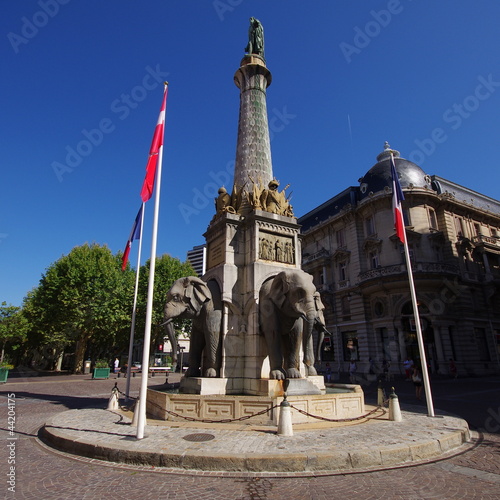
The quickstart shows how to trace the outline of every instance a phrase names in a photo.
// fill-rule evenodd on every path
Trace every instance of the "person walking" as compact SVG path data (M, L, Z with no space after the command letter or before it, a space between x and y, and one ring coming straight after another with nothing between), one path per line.
M411 380L413 369L413 362L408 356L403 363L403 367L405 371L406 376L406 380L409 381Z
M331 377L332 373L331 368L329 363L326 363L325 372L324 379L325 377L325 382L330 383L331 381Z
M351 384L355 384L356 382L356 376L357 366L355 361L351 359L349 367L350 381Z
M422 378L420 370L415 366L413 369L412 380L415 388L416 396L417 399L420 400L422 399Z

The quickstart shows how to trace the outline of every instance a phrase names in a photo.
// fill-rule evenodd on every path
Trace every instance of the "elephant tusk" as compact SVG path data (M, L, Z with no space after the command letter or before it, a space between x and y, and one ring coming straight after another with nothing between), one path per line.
M166 325L172 322L173 321L172 317L171 319L169 319L159 325L161 327Z

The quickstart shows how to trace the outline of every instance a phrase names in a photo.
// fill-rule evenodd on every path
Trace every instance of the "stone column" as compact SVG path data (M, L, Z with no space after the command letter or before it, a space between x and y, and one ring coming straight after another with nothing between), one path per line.
M250 178L257 183L261 181L265 188L273 178L266 99L266 89L271 83L271 73L267 68L263 59L259 55L249 54L242 59L240 68L236 72L234 76L235 83L240 90L240 102L237 143L234 177L234 186L239 191L252 189L253 184ZM246 202L240 209L241 214L249 210Z

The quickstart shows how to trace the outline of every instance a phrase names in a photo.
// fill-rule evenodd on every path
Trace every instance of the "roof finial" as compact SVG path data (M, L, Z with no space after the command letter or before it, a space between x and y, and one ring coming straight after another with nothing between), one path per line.
M377 161L379 162L390 157L391 153L395 158L400 157L400 152L391 148L388 142L389 141L385 141L384 146L384 150L377 157Z

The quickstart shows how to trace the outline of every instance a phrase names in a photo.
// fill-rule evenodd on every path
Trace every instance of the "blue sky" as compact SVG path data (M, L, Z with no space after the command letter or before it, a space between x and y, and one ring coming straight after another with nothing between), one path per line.
M231 188L240 94L232 80L246 47L249 16L257 17L264 25L266 60L274 79L267 92L274 174L283 186L289 183L296 216L302 215L359 180L372 166L385 141L430 174L436 174L497 199L500 118L500 29L500 3L493 0L462 1L400 0L346 1L328 0L152 0L137 2L130 0L4 0L0 20L2 74L1 125L2 185L0 231L0 300L20 306L26 293L36 285L47 267L78 244L95 242L108 245L114 253L123 250L140 203L140 192L149 148L162 98L161 80L169 80L157 254L167 253L185 260L188 249L205 241L203 235L214 212L213 199L221 183ZM143 252L144 261L150 254L153 200L147 204ZM136 262L137 241L131 251L131 263Z

